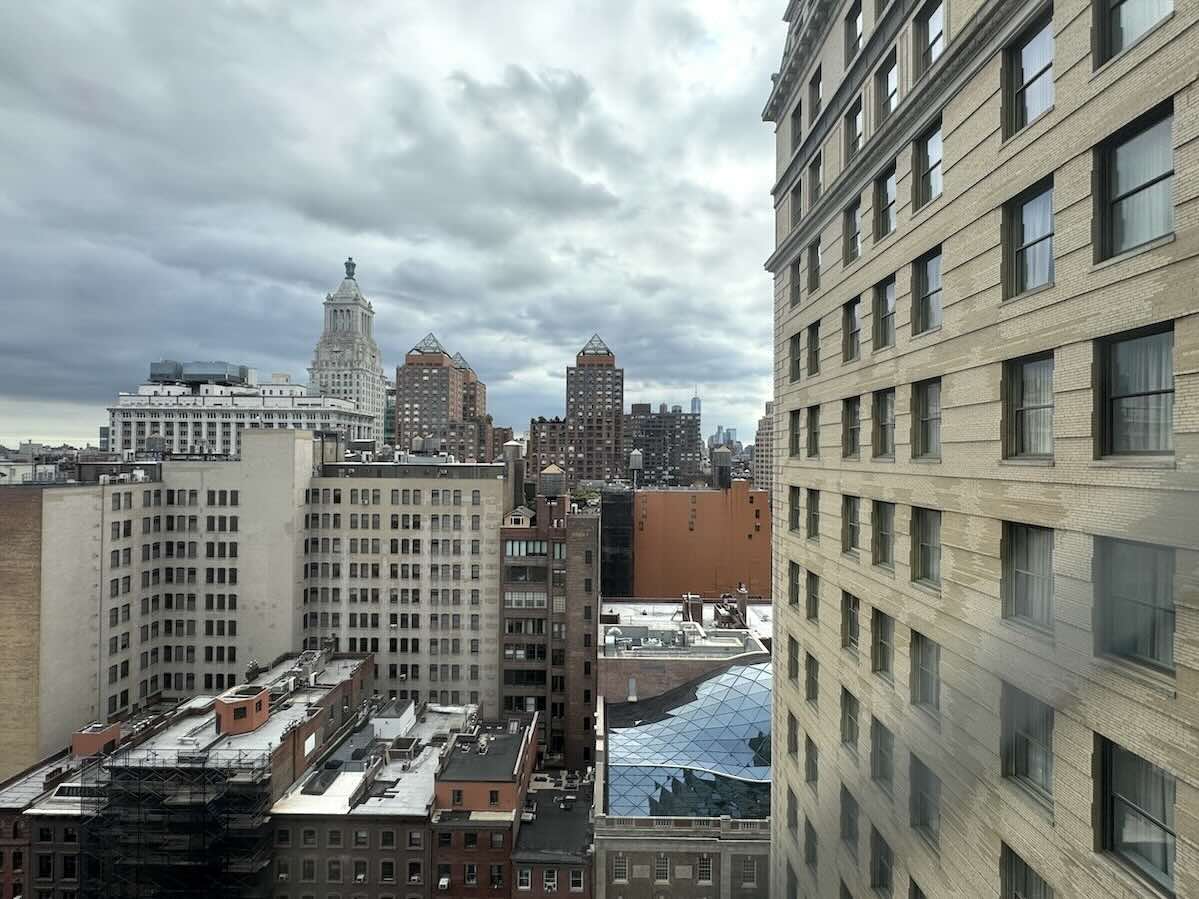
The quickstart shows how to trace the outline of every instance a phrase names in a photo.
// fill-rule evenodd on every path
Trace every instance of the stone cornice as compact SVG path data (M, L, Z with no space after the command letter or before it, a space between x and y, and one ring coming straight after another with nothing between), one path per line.
M1025 16L1004 15L1011 7L1010 0L989 0L974 16L965 30L951 40L944 54L929 72L921 77L901 102L898 109L871 135L848 169L842 171L796 228L789 233L765 262L767 271L776 272L823 229L835 209L839 213L854 195L860 195L883 167L895 158L922 127L980 70L988 64L997 50L1015 34ZM858 93L859 84L846 80L839 87L834 102L826 105L829 112L843 108L849 95ZM915 4L912 0L897 0L892 9L903 7L904 14L892 23L895 33ZM796 165L811 148L806 140L787 170L802 171ZM854 65L879 58L863 51ZM820 146L827 135L828 122L821 122L825 127ZM853 83L852 91L845 86Z
M775 76L769 97L762 113L762 120L777 122L785 99L790 95L792 82L802 70L801 56L805 55L815 46L822 46L833 23L829 12L840 0L808 0L803 11L805 20L797 30L798 38L784 55L780 70ZM816 22L822 15L824 21ZM820 25L818 33L816 25Z

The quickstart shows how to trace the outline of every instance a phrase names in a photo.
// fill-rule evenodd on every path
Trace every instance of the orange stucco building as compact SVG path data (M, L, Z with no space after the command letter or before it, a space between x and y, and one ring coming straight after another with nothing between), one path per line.
M711 595L734 592L743 583L752 595L770 595L771 586L771 519L768 490L753 489L747 480L734 480L730 488L642 489L634 494L633 560L634 566L633 588L637 597L666 597L692 593Z

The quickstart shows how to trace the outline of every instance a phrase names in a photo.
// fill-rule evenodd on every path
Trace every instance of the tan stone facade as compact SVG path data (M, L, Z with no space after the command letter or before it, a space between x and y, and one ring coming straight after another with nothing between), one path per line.
M895 896L1033 896L1038 878L1057 896L1199 896L1198 654L1199 518L1197 507L1199 304L1193 284L1199 269L1199 140L1196 7L1142 6L1144 34L1125 22L1126 48L1109 25L1121 12L1104 3L866 3L790 3L787 50L764 114L776 127L775 363L774 594L776 601L772 892L777 897ZM1047 27L1053 58L1047 77L1032 60ZM1038 221L1029 204L1047 191L1051 219ZM897 64L896 100L885 116L892 53ZM861 138L851 134L861 102Z

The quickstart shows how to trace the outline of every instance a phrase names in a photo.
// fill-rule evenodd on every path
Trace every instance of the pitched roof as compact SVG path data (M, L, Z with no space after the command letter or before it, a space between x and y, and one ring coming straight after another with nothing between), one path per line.
M455 368L474 371L473 370L469 363L462 354L461 352L458 352L453 355L452 360Z
M426 336L413 347L410 352L434 354L443 354L448 355L448 352L436 337L433 332L429 332Z
M593 334L578 355L614 355L598 334Z

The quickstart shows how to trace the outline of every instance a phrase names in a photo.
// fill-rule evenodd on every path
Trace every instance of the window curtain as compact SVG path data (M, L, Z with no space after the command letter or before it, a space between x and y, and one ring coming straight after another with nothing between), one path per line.
M1175 616L1173 596L1174 554L1172 549L1109 540L1101 547L1106 556L1107 630L1107 646L1121 655L1151 660L1166 667L1174 667L1173 651Z
M1052 190L1047 190L1022 205L1020 212L1020 229L1019 242L1024 248L1021 253L1019 277L1021 290L1025 290L1048 283L1053 279L1053 218L1052 214L1053 196Z
M1119 253L1167 233L1173 229L1173 210L1172 177L1161 177L1173 171L1172 134L1172 117L1167 117L1115 148L1111 176L1113 253Z
M1018 388L1020 395L1015 398L1017 407L1020 411L1017 426L1017 454L1022 455L1053 455L1053 377L1054 363L1052 358L1023 363L1021 367L1020 382Z
M1011 615L1027 618L1043 626L1051 626L1053 618L1053 534L1051 530L1035 527L1014 525L1009 530L1012 585L1013 589Z
M1115 343L1111 350L1112 356L1109 368L1109 394L1111 399L1112 448L1114 452L1172 451L1173 409L1173 332L1169 331Z
M1113 848L1162 882L1172 883L1175 857L1174 812L1176 787L1174 778L1153 764L1118 746L1111 745L1111 788L1113 803Z

